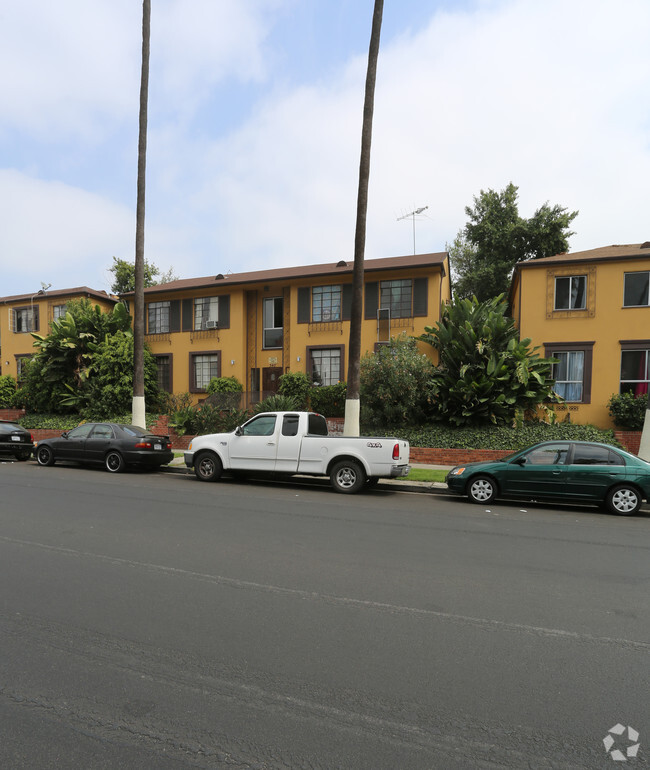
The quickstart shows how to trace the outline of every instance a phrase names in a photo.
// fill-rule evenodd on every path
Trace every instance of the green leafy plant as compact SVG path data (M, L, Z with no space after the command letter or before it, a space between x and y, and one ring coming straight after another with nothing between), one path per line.
M434 367L429 358L418 350L417 342L403 334L379 348L377 352L364 355L361 361L360 380L361 414L361 422L374 430L381 429L388 424L420 424L427 419L431 411L430 404Z
M531 348L529 339L520 340L513 319L506 316L507 304L500 296L480 303L476 298L459 300L443 309L441 320L433 327L425 327L425 333L418 338L434 347L439 353L439 364L432 375L431 402L431 414L434 419L460 426L490 423L512 425L518 413L530 412L549 403L558 403L562 401L553 391L552 366L554 359L543 359Z
M211 379L207 387L207 394L222 393L239 393L243 392L243 386L236 377L232 376L226 377L215 377Z
M295 398L299 408L303 410L306 409L309 401L310 392L312 387L309 377L304 372L287 372L279 377L278 394Z
M287 411L295 411L299 409L299 405L294 397L282 395L272 395L257 403L254 407L253 411L256 415L262 412Z
M648 398L647 394L642 394L635 396L631 393L613 394L608 403L608 407L609 413L612 417L616 426L630 430L642 430L648 405Z
M10 375L0 375L0 408L8 408L13 406L17 385L16 380Z
M345 403L347 386L345 382L339 383L327 386L316 386L312 387L309 393L309 400L312 411L319 413L327 417L343 417L345 414Z

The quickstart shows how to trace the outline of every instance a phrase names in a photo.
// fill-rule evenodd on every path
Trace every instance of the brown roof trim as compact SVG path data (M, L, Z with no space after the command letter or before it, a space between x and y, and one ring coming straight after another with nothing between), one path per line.
M41 291L30 294L15 295L4 297L0 297L0 303L6 304L24 301L31 301L31 299L41 298L78 297L83 297L92 298L117 304L120 299L103 291L97 291L84 286L72 288L50 291Z
M255 283L269 283L304 278L334 277L343 275L352 276L353 270L353 260L345 262L300 266L242 273L233 273L224 276L220 273L215 276L179 280L146 288L145 294L169 293L197 289L214 288ZM443 277L446 273L444 263L448 256L448 252L364 260L364 273L430 267L440 268ZM127 297L132 296L135 292L128 292L119 296Z
M566 253L544 258L534 259L518 262L515 266L515 271L525 268L558 264L579 264L587 262L616 261L650 259L650 248L644 244L633 244L631 245L616 245L598 248L581 252Z

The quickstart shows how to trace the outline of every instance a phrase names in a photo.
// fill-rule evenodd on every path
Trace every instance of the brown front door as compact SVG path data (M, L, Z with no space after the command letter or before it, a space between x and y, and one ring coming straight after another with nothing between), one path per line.
M277 393L280 376L284 373L282 367L267 367L262 369L262 389L264 392L264 398L268 395Z

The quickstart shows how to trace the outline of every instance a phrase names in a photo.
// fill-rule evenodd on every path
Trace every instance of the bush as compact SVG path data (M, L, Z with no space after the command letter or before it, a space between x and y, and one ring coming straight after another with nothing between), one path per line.
M327 417L344 417L347 385L344 381L335 385L323 386L316 386L311 388L309 398L312 411L319 413Z
M580 425L568 423L558 423L551 425L540 422L525 422L517 431L508 426L482 426L458 428L438 423L423 427L405 427L400 425L383 429L383 434L409 441L411 446L420 447L472 449L490 449L516 451L543 441L556 440L576 440L610 444L616 446L620 445L611 429L600 429L590 425ZM361 432L365 432L372 427L364 425Z
M262 412L289 411L297 411L299 407L295 398L290 396L280 395L272 395L261 401L256 404L253 411L256 415Z
M632 393L613 394L608 403L609 412L613 419L616 426L622 428L630 430L642 430L648 405L648 398L647 394L641 394L635 397Z
M307 406L311 389L311 383L309 378L305 373L299 372L287 372L279 377L278 395L294 397L299 409L305 410Z
M13 406L17 384L15 379L9 375L0 375L0 408L8 408Z
M243 392L243 387L236 377L232 376L226 377L215 377L211 379L207 387L208 396L215 393L239 393Z
M394 424L418 425L427 420L431 411L430 399L434 366L427 356L419 352L416 341L404 335L379 348L378 352L365 354L361 360L360 381L361 411L361 422L383 431L383 426Z

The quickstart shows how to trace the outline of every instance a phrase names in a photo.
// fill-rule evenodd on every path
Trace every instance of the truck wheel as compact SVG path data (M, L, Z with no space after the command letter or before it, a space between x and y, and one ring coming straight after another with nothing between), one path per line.
M330 475L330 482L333 488L338 492L349 494L357 493L365 484L366 478L364 470L358 462L353 460L342 460L333 465Z
M205 451L198 454L194 462L194 471L197 478L201 481L215 481L219 479L223 470L222 464L218 456L211 452Z
M44 466L50 466L54 464L55 460L54 455L50 447L46 446L38 446L36 454L36 458L39 465Z
M606 503L607 507L611 513L619 515L633 515L637 513L641 505L642 500L637 490L633 487L629 485L620 485L610 490L606 498Z

